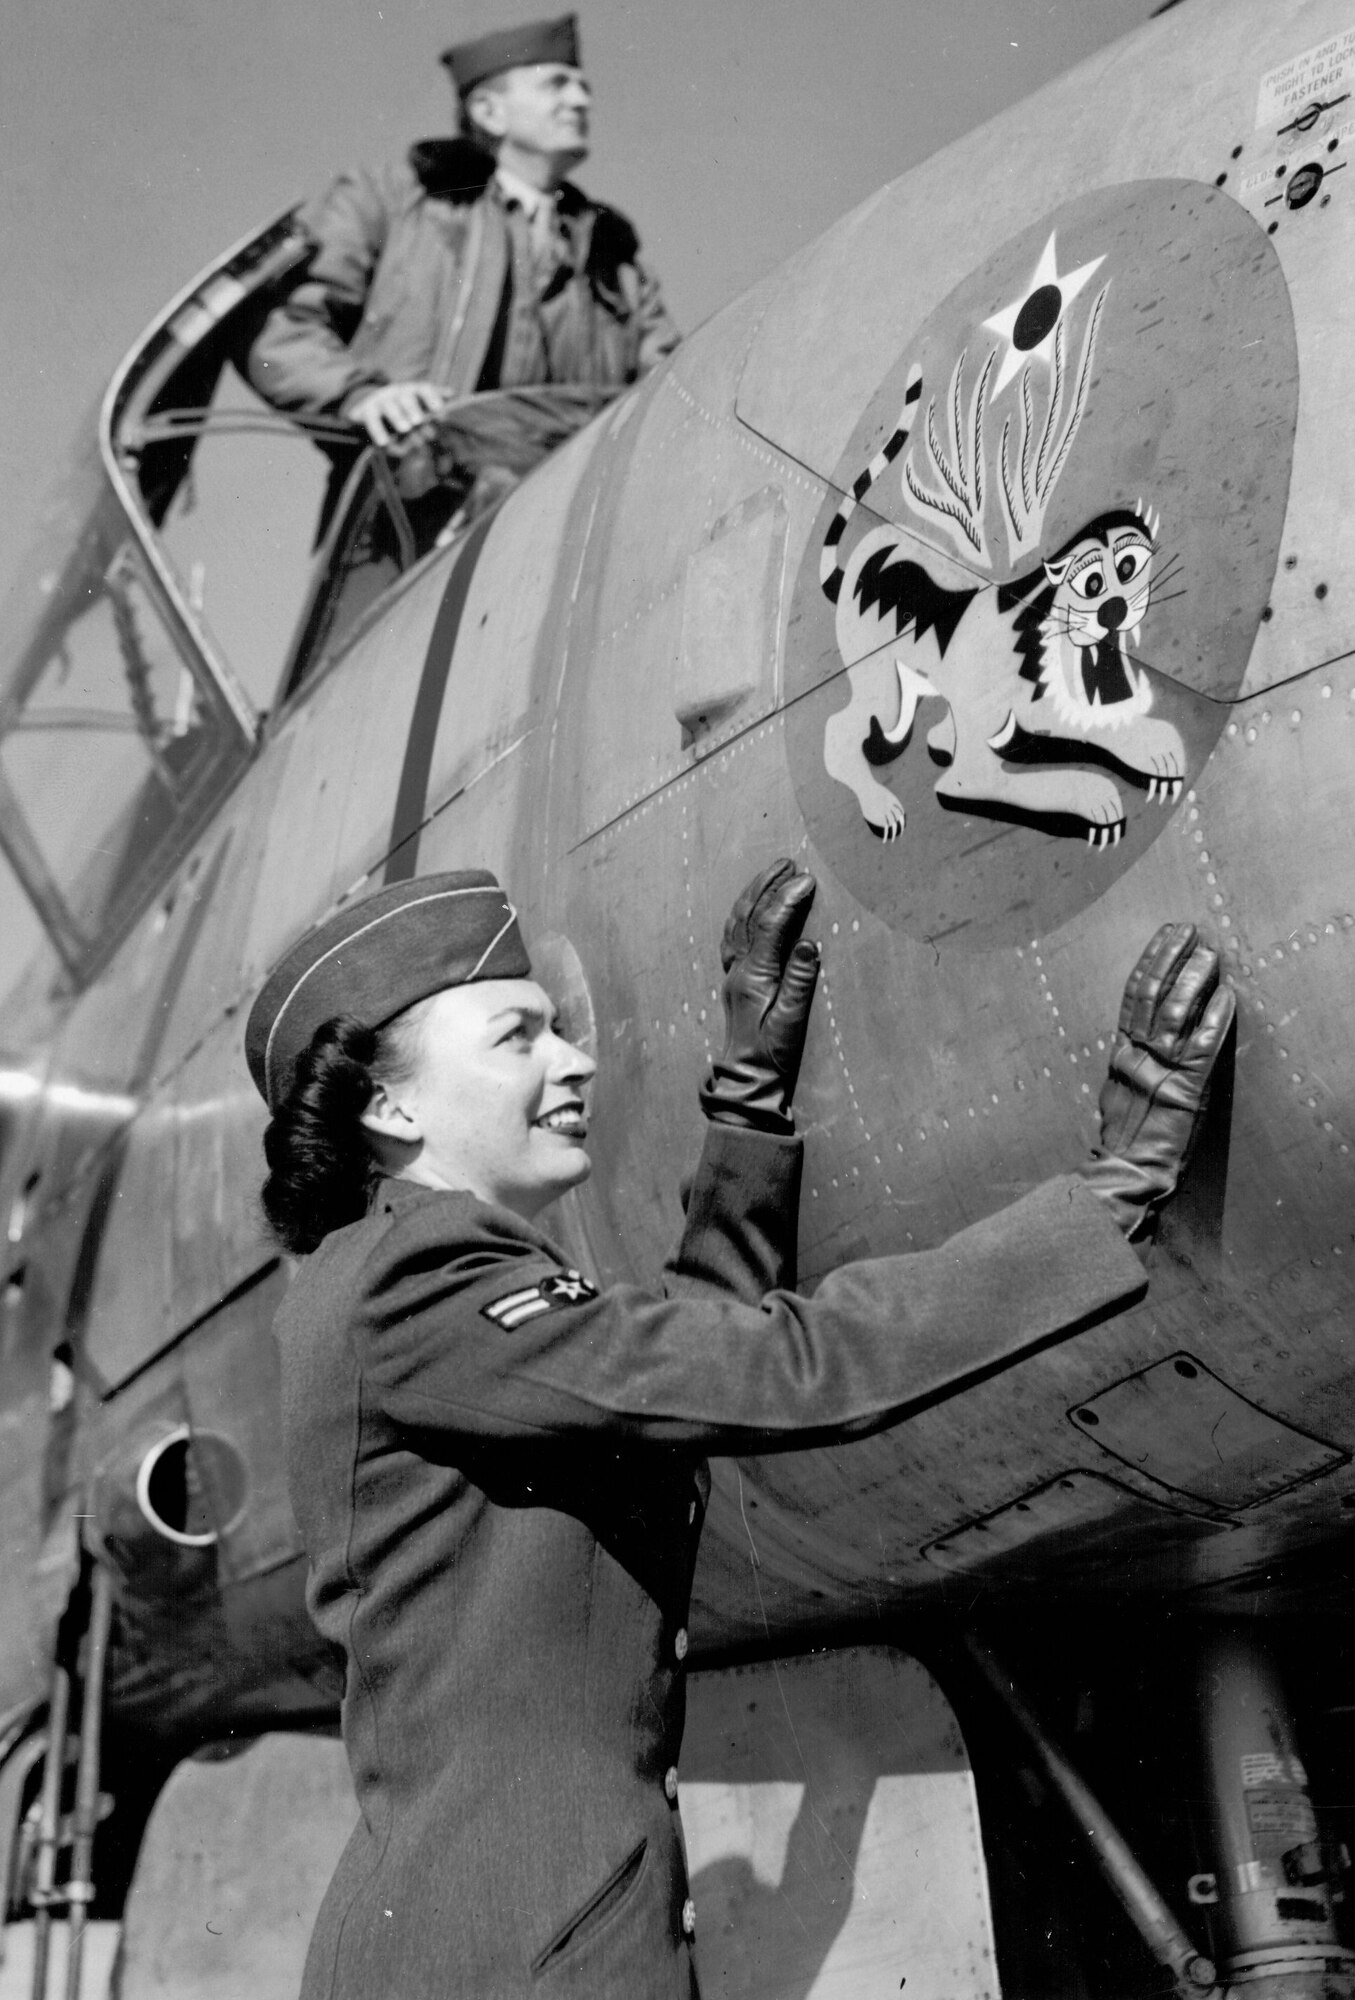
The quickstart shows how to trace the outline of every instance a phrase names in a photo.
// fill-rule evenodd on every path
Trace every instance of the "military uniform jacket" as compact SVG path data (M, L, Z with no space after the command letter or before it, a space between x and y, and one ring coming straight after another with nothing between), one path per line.
M370 1215L330 1236L303 1265L279 1317L288 1461L294 1504L311 1562L311 1614L348 1655L343 1728L362 1816L322 1905L308 1960L302 2000L560 2000L686 2000L696 1991L682 1914L687 1888L676 1802L688 1598L708 1483L703 1454L791 1449L878 1430L937 1385L1128 1303L1143 1292L1142 1268L1084 1182L1056 1180L935 1250L841 1267L809 1298L792 1292L800 1142L711 1126L688 1204L685 1232L658 1291L621 1283L597 1292L532 1225L469 1195L383 1181Z
M678 344L655 278L642 261L635 231L626 217L565 182L557 199L565 262L535 309L540 343L537 368L495 368L493 383L481 383L487 359L502 344L504 310L523 278L503 200L492 180L493 162L480 148L458 139L420 141L403 161L342 174L300 217L315 246L301 277L268 318L251 351L248 373L257 390L278 408L311 415L340 414L373 387L387 382L430 381L460 396L481 386L546 381L618 388L635 380Z

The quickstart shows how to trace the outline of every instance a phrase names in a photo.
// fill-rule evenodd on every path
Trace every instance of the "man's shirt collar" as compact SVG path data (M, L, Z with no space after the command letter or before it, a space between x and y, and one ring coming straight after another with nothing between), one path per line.
M508 169L497 167L494 177L505 200L516 204L530 221L535 216L538 209L543 203L552 210L556 203L556 195L536 188Z

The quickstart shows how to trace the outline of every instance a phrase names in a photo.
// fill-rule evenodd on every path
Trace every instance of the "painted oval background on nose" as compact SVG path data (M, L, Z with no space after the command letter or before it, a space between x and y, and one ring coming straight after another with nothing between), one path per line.
M1298 412L1297 348L1287 283L1268 234L1246 210L1200 182L1168 178L1110 185L1060 205L994 251L914 329L902 331L894 360L853 430L801 559L787 626L785 745L796 796L819 854L856 898L903 933L969 948L997 948L1049 932L1092 903L1157 839L1209 757L1244 678L1276 571ZM1072 562L1083 549L1101 560L1110 597L1078 596ZM1144 567L1126 582L1115 569L1115 535L1136 527L1143 538ZM1245 516L1228 501L1246 492Z

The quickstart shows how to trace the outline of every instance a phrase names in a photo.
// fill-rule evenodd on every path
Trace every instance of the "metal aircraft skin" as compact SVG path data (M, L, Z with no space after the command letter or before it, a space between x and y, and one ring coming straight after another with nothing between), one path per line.
M303 1610L304 1561L285 1495L271 1319L288 1278L257 1212L262 1116L242 1059L243 1018L266 967L301 929L363 886L474 861L502 874L570 1022L598 1045L592 1179L557 1218L569 1252L601 1282L655 1272L674 1233L680 1177L700 1141L694 1083L719 1031L715 940L733 892L781 852L816 871L824 974L797 1104L808 1153L800 1239L805 1285L845 1259L934 1244L1085 1154L1124 975L1160 920L1190 915L1219 946L1239 1003L1235 1066L1138 1308L1032 1354L920 1355L917 1413L853 1446L720 1464L695 1587L693 1653L803 1647L958 1601L1321 1612L1355 1504L1355 1041L1355 539L1355 349L1345 336L1355 263L1349 0L1190 0L882 191L699 332L466 535L411 565L379 466L358 470L275 696L213 637L212 585L176 567L169 532L212 428L172 414L208 402L268 280L295 254L285 222L210 269L154 325L108 393L102 496L7 670L0 710L0 832L50 935L6 1007L0 1218L6 1218L0 1562L0 1730L18 1731L44 1697L51 1639L84 1535L119 1579L108 1723L175 1740L334 1714L335 1677ZM131 719L101 735L85 638L101 619ZM89 755L86 815L52 809L55 744Z

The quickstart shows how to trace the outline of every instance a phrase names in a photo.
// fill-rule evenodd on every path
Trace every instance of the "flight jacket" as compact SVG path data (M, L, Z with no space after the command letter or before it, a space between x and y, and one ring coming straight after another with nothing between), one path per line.
M1133 1302L1145 1289L1141 1264L1082 1180L1057 1179L930 1251L844 1265L807 1297L793 1291L801 1143L713 1124L688 1201L685 1230L658 1290L620 1283L597 1290L537 1228L470 1195L383 1181L368 1217L331 1235L302 1266L279 1317L290 1487L311 1564L311 1615L348 1656L343 1725L361 1816L321 1908L308 1957L302 2000L432 2000L459 1993L481 2000L690 2000L695 1993L686 1871L676 1802L690 1587L709 1485L704 1453L784 1451L879 1430L937 1389Z
M344 173L299 216L315 247L308 262L266 321L250 352L248 374L261 395L282 410L313 415L344 415L369 389L388 382L430 381L460 396L478 388L514 264L510 231L489 155L463 139L421 140L403 160ZM540 307L553 381L618 388L637 379L678 344L656 279L640 258L638 238L628 219L567 182L558 192L557 211L569 248L569 268Z

